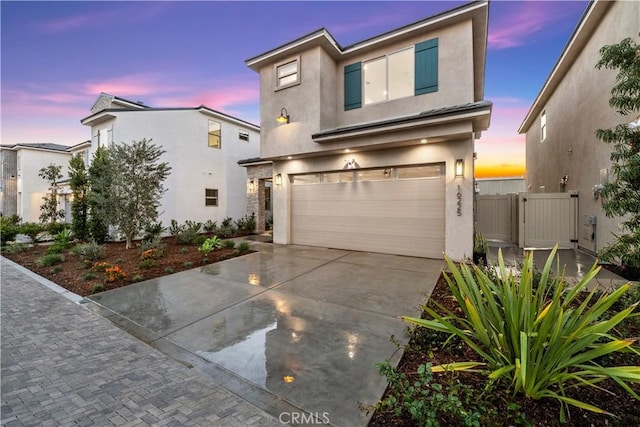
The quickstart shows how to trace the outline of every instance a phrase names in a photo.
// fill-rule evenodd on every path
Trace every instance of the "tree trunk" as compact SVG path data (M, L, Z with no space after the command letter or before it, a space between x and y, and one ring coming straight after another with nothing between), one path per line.
M133 247L132 244L132 237L129 235L127 235L126 238L126 244L125 249L131 249Z

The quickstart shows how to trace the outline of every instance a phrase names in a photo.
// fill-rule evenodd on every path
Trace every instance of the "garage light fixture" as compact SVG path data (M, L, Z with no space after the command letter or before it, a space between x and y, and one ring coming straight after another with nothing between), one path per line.
M249 193L255 193L256 191L256 185L254 180L249 180L247 188Z
M277 117L276 120L279 123L284 123L289 124L290 122L290 115L289 115L287 110L283 107L281 110L281 112L280 116Z
M463 177L464 173L464 160L462 159L457 159L455 163L455 177Z
M276 174L274 180L275 185L277 186L281 186L282 184L282 175L280 174Z

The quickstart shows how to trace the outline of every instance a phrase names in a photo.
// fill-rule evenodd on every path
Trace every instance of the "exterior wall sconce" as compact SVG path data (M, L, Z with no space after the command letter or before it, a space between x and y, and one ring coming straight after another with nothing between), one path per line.
M247 188L249 193L254 193L256 190L256 185L254 180L249 180Z
M281 186L282 184L282 175L280 174L276 174L275 177L274 182L276 186Z
M280 116L277 117L276 120L279 123L284 123L289 124L290 122L290 116L287 111L286 108L282 108L281 111Z
M464 175L464 160L462 159L457 159L455 163L455 177L463 177Z

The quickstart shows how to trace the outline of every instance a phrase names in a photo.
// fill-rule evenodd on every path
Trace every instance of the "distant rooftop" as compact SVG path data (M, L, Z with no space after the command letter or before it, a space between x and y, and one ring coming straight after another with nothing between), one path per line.
M70 147L66 145L51 143L20 143L14 144L2 145L2 148L10 149L27 148L45 150L54 151L67 152Z

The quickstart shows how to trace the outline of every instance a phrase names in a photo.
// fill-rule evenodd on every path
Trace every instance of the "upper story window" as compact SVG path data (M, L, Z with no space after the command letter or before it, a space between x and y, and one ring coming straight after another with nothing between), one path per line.
M251 140L250 139L249 132L244 130L239 130L238 136L240 140L247 141Z
M221 149L221 123L213 120L208 120L208 146L211 147Z
M543 142L546 138L547 130L546 115L546 111L543 111L541 115L540 124L540 128L541 142Z
M276 90L281 89L295 85L300 84L300 56L297 57L278 64L276 64Z
M106 128L102 129L99 129L96 134L95 136L97 141L98 147L108 147L112 142L112 129L110 128Z
M365 62L363 66L364 86L364 101L365 105L414 95L414 48L412 47L388 55L384 57Z
M417 44L411 47L373 59L348 65L344 69L344 109L349 110L363 107L363 97L365 105L411 96L434 92L438 91L438 39L434 38Z

